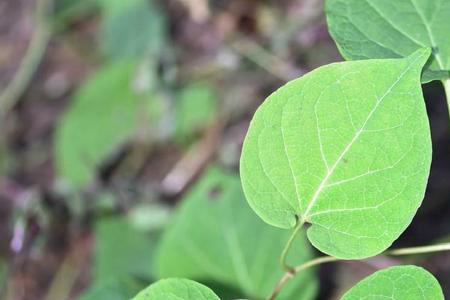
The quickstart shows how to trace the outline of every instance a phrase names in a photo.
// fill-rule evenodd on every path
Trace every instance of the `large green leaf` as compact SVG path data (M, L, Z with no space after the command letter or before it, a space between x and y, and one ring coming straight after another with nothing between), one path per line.
M267 296L283 273L279 263L279 258L288 236L288 232L264 224L249 208L242 193L238 177L225 174L216 169L211 169L186 197L176 211L172 225L163 236L161 242L156 251L155 273L159 278L170 277L184 277L200 281L211 286L215 282L227 286L228 291L213 288L222 298L230 290L238 290L236 297L246 296L250 299L262 299ZM283 290L278 299L313 299L316 289L316 282L312 271L305 271L293 278ZM311 259L310 249L303 236L297 239L288 260L292 265Z
M77 300L120 300L129 299L135 295L147 285L148 285L148 282L145 283L134 277L128 276L121 278L100 284L95 284L91 286L78 297Z
M196 282L186 279L170 278L168 279L160 280L138 294L131 300L221 300L214 293L212 290L205 286Z
M414 266L398 266L379 271L364 279L346 293L340 300L358 300L362 299L373 300L384 300L388 299L393 300L444 300L443 292L437 280L428 272L422 268Z
M131 224L127 219L119 217L108 218L98 221L95 227L95 236L96 238L94 256L93 275L94 280L99 283L127 275L132 275L149 279L152 277L152 254L156 244L155 236L152 236L140 231Z
M372 58L390 58L405 57L420 48L429 47L433 48L433 57L429 65L425 69L423 82L450 77L450 32L448 28L448 22L450 18L450 1L445 0L327 0L326 7L328 24L330 32L345 59L350 60Z
M318 249L330 255L346 259L364 258L380 253L392 244L410 223L423 198L431 163L431 146L429 126L420 84L420 73L430 54L429 50L421 49L405 59L370 60L339 63L325 66L287 84L271 95L257 111L252 121L243 147L240 170L245 194L250 205L261 218L271 225L283 228L293 228L298 220L313 224L308 230L308 238Z
M86 300L94 299L98 300L103 299L114 300L129 299L150 282L153 276L152 269L152 256L156 243L155 235L149 235L137 229L124 217L113 217L99 220L95 225L94 233L95 235L95 245L93 258L92 279L91 287L83 295L81 299Z
M109 65L98 71L80 88L67 111L58 125L56 135L55 147L57 168L60 174L70 183L75 186L79 186L88 182L93 176L97 167L116 146L125 140L134 129L139 107L138 98L132 90L131 85L135 67L135 63L122 62Z

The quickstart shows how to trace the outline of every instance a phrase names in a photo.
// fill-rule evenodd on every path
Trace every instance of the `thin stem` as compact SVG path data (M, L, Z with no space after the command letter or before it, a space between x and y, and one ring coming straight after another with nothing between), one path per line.
M334 257L328 256L324 256L322 257L316 258L298 266L294 268L290 269L290 271L285 272L281 279L278 282L275 287L267 298L267 300L274 300L286 283L298 273L304 270L314 266L329 262L340 260L340 259Z
M450 114L450 79L446 79L442 81L444 88L446 96L447 104L449 112L449 116Z
M298 273L306 269L322 264L331 262L340 261L341 259L335 257L329 256L321 256L323 257L316 258L292 268L288 269L281 278L273 289L270 295L265 300L274 300L280 292L286 283ZM387 251L379 255L399 256L419 254L440 252L445 251L450 251L450 243L441 244L429 246L424 246L405 248L401 248Z
M283 269L287 272L293 272L294 268L288 265L286 261L287 259L287 255L292 245L292 244L301 228L303 227L304 222L303 220L301 221L297 221L297 223L283 250L281 254L280 261L280 263Z
M423 246L417 247L403 248L391 250L386 252L385 255L395 256L408 255L421 254L428 253L432 253L446 251L450 251L450 243L445 243L443 244L434 245L428 246Z

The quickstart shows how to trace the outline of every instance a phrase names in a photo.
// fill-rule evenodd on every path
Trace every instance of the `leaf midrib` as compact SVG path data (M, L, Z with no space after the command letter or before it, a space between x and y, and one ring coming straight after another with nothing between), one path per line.
M335 162L322 180L317 189L314 193L306 209L301 217L303 222L308 222L310 217L309 213L313 208L325 186L339 164L357 140L364 130L371 118L385 98L400 81L410 70L415 64L422 56L418 56L414 61L410 62L409 66L403 71L397 79L386 91L383 96L378 99L374 107L369 113L365 121L361 127L356 133L352 139L340 154Z

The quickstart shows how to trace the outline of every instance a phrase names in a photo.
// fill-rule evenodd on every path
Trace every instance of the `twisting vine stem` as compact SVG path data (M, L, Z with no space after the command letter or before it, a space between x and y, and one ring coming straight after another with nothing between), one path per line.
M299 265L286 271L273 289L271 293L267 298L267 300L274 300L281 291L285 284L298 273L309 268L326 263L338 261L341 261L341 259L335 257L329 256L321 256L323 257L316 258L305 263ZM401 248L387 251L379 255L397 256L430 253L445 251L450 251L450 243L445 243L443 244L434 245L428 246L424 246L405 248Z

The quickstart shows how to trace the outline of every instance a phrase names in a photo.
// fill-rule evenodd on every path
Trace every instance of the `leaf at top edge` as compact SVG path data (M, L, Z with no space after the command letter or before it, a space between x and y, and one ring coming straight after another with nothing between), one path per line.
M431 147L430 130L420 84L420 73L430 54L430 50L422 49L404 59L369 60L338 63L325 66L287 84L268 97L255 114L244 142L240 165L242 183L247 200L256 213L269 224L283 228L293 228L297 219L313 224L307 232L309 239L316 248L330 255L344 259L354 259L368 257L381 253L392 244L411 222L423 198L431 163Z
M376 272L361 281L342 296L341 300L358 300L362 299L379 300L391 299L392 300L444 300L443 292L438 282L434 276L424 269L416 266L396 266Z
M326 0L326 11L329 30L339 49L344 58L348 60L353 60L373 58L393 58L404 57L420 48L429 47L433 49L433 57L425 68L422 82L426 83L432 80L443 80L442 76L446 74L446 78L450 77L450 32L447 28L450 17L450 1L446 0L341 0Z
M156 278L181 277L196 280L213 288L218 295L225 299L244 297L251 299L264 299L284 273L278 262L284 245L289 236L290 232L267 225L256 216L246 203L238 177L215 168L210 168L177 207L170 225L164 233L156 250L154 265ZM317 281L313 270L306 270L288 282L279 295L276 300L290 300L299 298L303 300L314 299L317 288ZM294 241L288 260L288 264L295 265L312 259L311 247L306 241L306 237L302 235Z
M221 300L212 290L205 286L196 282L186 279L171 278L158 281L142 291L131 300Z
M421 79L422 83L424 84L437 80L444 80L448 78L450 78L450 71L434 71L428 70L428 71L423 73Z

